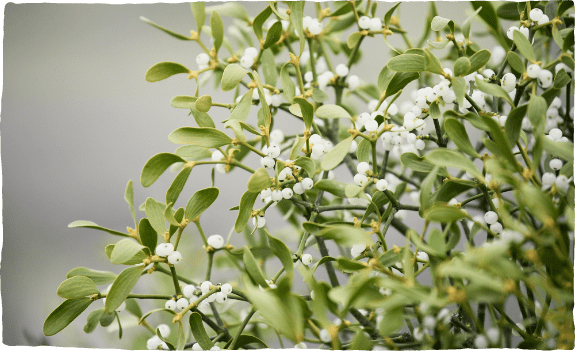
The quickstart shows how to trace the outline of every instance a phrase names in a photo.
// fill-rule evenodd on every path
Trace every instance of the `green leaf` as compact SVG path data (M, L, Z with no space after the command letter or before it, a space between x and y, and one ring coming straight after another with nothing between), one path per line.
M461 26L461 30L463 35L465 39L469 39L471 24L475 16L480 12L482 8L480 7L466 19Z
M284 242L272 236L266 231L270 247L274 255L279 258L286 272L286 274L291 284L293 277L293 261L291 257L291 253L289 249Z
M304 170L305 170L309 177L313 178L315 174L316 166L315 161L309 158L305 157L300 157L296 160L295 161L295 165L299 166Z
M366 269L367 266L362 262L354 261L348 258L344 257L338 257L336 264L337 269L342 271L345 273L351 273Z
M198 98L193 96L175 96L171 101L170 103L172 107L184 109L189 109Z
M444 28L449 25L450 29L450 30L453 34L454 30L454 23L452 20L438 16L435 16L432 21L431 24L431 29L434 31L440 31Z
M511 145L515 145L519 138L521 130L522 122L526 114L528 105L521 105L511 111L510 112L505 123L505 132L508 138Z
M214 128L205 128L183 127L175 130L168 136L169 141L175 144L188 144L206 147L207 148L215 148L230 144L232 139L224 133Z
M230 116L230 120L235 119L233 120L238 120L242 122L245 122L248 116L251 109L252 103L252 95L253 89L249 89L243 96L238 104L231 112Z
M503 19L515 21L520 20L520 15L518 11L517 4L513 2L507 2L509 3L504 3L500 5L497 9L497 15L498 17Z
M357 44L362 37L362 36L361 32L352 32L347 38L346 43L349 49L353 49Z
M167 169L173 164L179 162L186 162L186 160L174 154L168 153L160 153L151 157L146 163L143 168L140 179L141 183L144 187L148 187L152 185L164 172Z
M239 208L238 216L236 219L234 228L237 233L241 233L244 229L248 222L248 221L251 216L251 212L255 203L256 199L259 194L247 190L242 196L240 201Z
M99 309L91 311L87 317L87 322L83 329L85 333L91 333L94 331L98 324L103 314L105 314L105 309L101 308L103 309Z
M425 66L425 70L429 72L441 75L443 74L443 70L441 62L431 51L426 48L425 50L424 48Z
M496 33L500 33L500 27L495 9L490 1L472 1L471 3L472 7L476 10L482 7L478 14Z
M313 117L314 113L313 106L306 99L298 97L293 98L295 104L296 103L300 106L304 123L307 130L311 129L313 121Z
M125 190L124 198L127 204L129 205L131 214L133 218L135 224L137 224L137 220L135 211L133 203L133 181L129 180Z
M454 75L458 77L462 77L466 75L471 72L471 64L470 60L466 57L460 57L455 61L454 66Z
M254 20L252 25L254 33L260 42L263 40L263 31L262 29L263 25L272 13L272 10L268 5L264 10L257 15Z
M114 273L106 271L93 270L88 268L82 267L77 267L68 272L66 276L68 278L79 276L86 277L93 281L94 285L99 285L108 284L112 282L117 277Z
M483 92L493 96L502 98L511 104L513 108L515 107L512 100L508 94L503 88L498 85L488 83L476 77L475 81L477 88Z
M370 162L371 147L371 143L369 140L365 139L361 138L363 139L359 142L357 149L356 154L358 162Z
M402 164L408 168L412 170L417 172L428 173L434 170L434 165L426 161L423 157L419 157L419 156L411 152L406 152L401 155L400 159ZM440 168L438 174L445 177L449 176L447 172L444 168Z
M138 265L140 266L131 267L124 270L120 273L114 281L106 299L105 306L106 312L109 314L113 313L124 301L138 281L145 267L144 265Z
M416 72L398 72L393 75L386 88L385 93L385 97L388 97L394 95L404 88L408 84L414 80L418 79L420 76L420 74Z
M397 3L394 5L385 13L384 18L384 24L387 28L389 26L391 19L392 16L395 10L400 4L401 3Z
M517 48L522 55L533 64L536 61L534 52L532 47L527 37L518 30L513 31L513 40Z
M210 25L212 36L214 40L214 46L216 53L217 53L222 44L224 37L224 25L220 15L217 11L212 11L210 19Z
M466 82L464 78L458 77L453 80L452 85L453 90L456 96L457 101L460 106L462 106L464 102L465 98L466 90Z
M290 21L293 23L294 27L298 34L300 45L299 58L304 51L305 45L305 36L303 35L304 31L303 26L303 21L304 11L305 2L301 1L290 2L290 7L291 11L290 16Z
M389 83L393 77L395 73L386 66L383 66L383 67L379 74L377 84L379 92L381 93L385 92Z
M474 54L469 58L471 66L469 72L476 72L488 63L491 57L491 54L489 50L484 49L479 51Z
M328 119L345 118L351 119L351 115L343 107L336 105L326 104L321 106L317 109L315 113L317 117L324 119Z
M379 331L382 336L388 336L393 333L394 333L402 328L404 324L404 317L403 308L396 308L389 311L386 311L380 324Z
M68 299L74 299L84 297L89 295L98 294L99 291L93 281L87 277L81 276L75 276L68 279L61 283L57 290L58 296Z
M195 145L186 145L180 147L176 149L175 154L181 157L185 157L190 159L190 161L195 161L210 158L212 154L210 150L204 147Z
M302 148L305 143L305 138L304 138L297 136L296 137L296 138L292 147L290 151L289 159L293 160L294 159L296 158L299 153L300 153Z
M429 221L434 222L447 223L451 222L468 217L468 215L457 208L453 206L449 206L444 204L434 204L424 212L424 217Z
M433 150L425 155L425 160L426 160L433 164L441 166L459 169L467 171L474 176L474 177L484 183L484 178L481 172L477 170L476 166L474 165L472 161L467 158L460 153L454 150L444 149L442 148Z
M111 254L110 259L113 264L123 264L131 259L139 252L146 247L139 244L131 238L127 238L121 240L115 244L114 248Z
M262 340L255 336L246 334L241 334L243 335L240 335L236 343L236 347L239 349L246 345L251 344L258 344L262 346L264 347L262 348L269 348L269 346L264 342ZM228 341L224 347L225 349L229 349L230 346L233 341L233 338Z
M346 246L350 246L354 244L360 244L364 243L367 245L372 245L373 242L366 232L359 228L353 226L345 225L331 225L333 226L328 226L316 232L312 233L314 236L318 236L323 238L327 240L334 240L338 244Z
M288 65L292 65L290 64L292 63L288 62L283 65L281 70L280 73L280 78L284 96L288 102L292 103L295 95L295 84L291 78L289 74L289 70Z
M199 127L204 127L215 128L215 125L212 119L207 113L198 111L195 106L196 105L191 105L190 107L190 111Z
M95 223L90 221L82 220L78 220L73 222L68 225L69 228L76 228L81 227L94 229L104 231L109 233L113 235L122 236L128 237L130 235L120 232L116 231L106 228L99 226Z
M138 228L138 232L143 245L149 248L151 253L154 252L157 245L158 234L151 225L147 217L140 220Z
M55 335L67 326L87 308L93 301L88 297L84 297L82 298L66 300L53 311L52 311L43 324L43 331L44 335L49 336Z
M240 3L231 2L227 2L220 5L213 5L206 8L206 12L209 13L213 11L217 11L223 16L231 17L236 18L245 22L249 22L250 18L246 10Z
M282 32L282 25L281 21L276 21L270 28L267 33L265 41L263 47L264 50L269 48L275 44L280 40Z
M551 155L562 159L566 161L572 161L574 158L573 143L569 142L561 142L553 141L545 137L543 140L543 149Z
M238 64L232 63L227 66L224 70L221 82L221 89L224 91L230 91L237 87L239 83L243 78L248 71Z
M195 340L199 343L203 350L207 350L211 349L214 345L210 339L204 328L201 315L197 312L192 312L189 318L189 323Z
M322 179L314 184L314 188L318 190L327 192L339 197L345 198L345 188L347 184L343 183L339 181L326 179Z
M269 127L271 120L271 114L270 109L265 99L265 95L260 77L257 71L252 71L254 72L248 74L257 84L261 107L260 111L262 111L262 117L265 127Z
M185 73L189 74L191 71L182 65L177 63L171 62L160 62L151 67L146 73L145 79L150 82L156 82L170 77L176 74Z
M464 126L457 119L453 118L446 118L444 121L445 130L451 140L455 143L459 150L475 158L480 158L480 156L472 145Z
M512 69L522 74L523 73L525 72L525 67L523 61L520 56L516 53L512 51L510 51L507 56L508 63Z
M182 169L174 179L170 187L167 191L166 196L166 203L175 203L184 187L187 180L192 170L192 167L188 167L184 166Z
M258 284L264 288L269 287L261 270L256 260L248 246L245 246L243 250L243 261L245 268L247 272L256 284Z
M409 238L412 243L418 248L422 251L427 253L430 255L435 256L441 258L445 258L445 252L439 251L437 250L432 246L422 241L415 231L409 231ZM397 253L396 256L398 256Z
M330 151L326 154L321 162L321 166L324 171L328 171L333 169L339 165L343 160L348 153L354 138L354 136L351 136L340 142Z
M248 181L248 190L252 192L258 193L265 189L270 188L273 184L267 170L264 168L259 168L252 174Z
M152 198L148 197L145 203L145 212L150 224L156 232L161 235L167 230L164 215L165 204L164 206Z
M205 4L202 2L192 2L191 4L190 2L192 12L197 26L197 32L200 33L202 27L205 23L206 12L205 11Z
M540 96L533 94L530 99L528 106L528 112L527 110L528 117L530 121L536 130L543 130L546 123L546 112L548 108L547 104L544 98Z
M173 210L173 203L169 203L166 207L164 211L164 216L168 221L170 224L170 228L173 226L179 227L180 225L179 220L178 222L175 218L175 210Z
M140 20L141 20L159 29L173 37L174 37L181 40L192 40L192 39L183 35L174 32L159 25L152 22L148 19L144 17L140 16Z
M277 82L278 74L274 56L272 50L263 50L261 57L261 65L263 72L264 80L267 84L272 86L276 86ZM281 32L281 22L275 22L280 24L280 34ZM269 38L269 33L268 36Z
M219 189L214 187L210 187L208 188L202 189L195 192L188 202L185 209L185 218L191 221L195 220L199 216L207 209L211 206L211 205L217 198L219 194Z
M194 105L197 111L205 113L209 111L212 105L212 100L211 96L207 95L203 95L197 99Z
M571 78L567 74L564 69L561 69L556 75L553 83L553 87L556 89L561 89L567 85L571 80Z
M431 204L432 193L432 189L437 179L437 175L439 170L439 166L435 166L432 171L428 174L421 184L419 201L420 205L419 214L421 215Z
M441 116L441 112L439 106L439 104L436 100L429 105L429 114L432 119L439 119Z
M329 96L323 91L318 88L312 88L312 99L316 102L322 103L323 102L327 101L329 98Z
M426 61L425 57L413 54L403 54L394 57L388 61L387 66L390 70L405 72L420 72L426 70Z

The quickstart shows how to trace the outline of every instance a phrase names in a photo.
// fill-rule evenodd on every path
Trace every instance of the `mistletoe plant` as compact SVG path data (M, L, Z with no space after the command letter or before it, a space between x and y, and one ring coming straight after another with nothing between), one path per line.
M176 128L167 138L180 146L172 153L159 153L148 160L141 173L141 185L149 187L169 168L180 170L162 200L149 198L139 207L147 216L137 221L131 180L124 193L135 224L126 233L102 227L90 221L77 221L68 225L105 231L124 238L104 248L112 263L129 266L118 275L80 267L70 271L56 293L66 300L47 317L43 329L46 336L58 333L98 299L105 303L88 313L85 333L117 321L121 338L120 314L133 314L150 333L147 348L210 350L266 347L278 338L280 346L344 349L464 348L471 347L573 348L573 223L574 219L572 71L573 67L573 1L502 3L471 1L471 15L460 25L438 14L435 4L430 2L425 31L415 46L395 14L401 4L393 4L381 19L376 14L380 4L371 0L328 3L268 2L253 20L238 2L205 7L200 1L190 4L198 28L188 37L141 19L179 40L195 42L205 51L196 57L197 70L172 62L159 62L146 72L145 79L153 83L181 73L196 82L194 96L174 96L170 105L189 111L198 126ZM214 170L224 174L221 180L234 181L230 173L249 172L251 176L240 199L227 199L236 205L227 216L235 219L234 231L245 234L247 245L238 249L221 236L205 234L200 219L220 193L214 182ZM190 224L199 231L208 262L205 277L195 281L176 271L180 261L187 258L178 251L182 235L191 235ZM132 294L141 275L169 275L173 282L173 295ZM199 190L180 208L179 196L194 168L212 168L212 186ZM266 228L266 213L279 210L291 228L288 234L300 243L290 248ZM352 74L359 64L364 45L377 45L382 53L364 63L381 69L376 81L365 81ZM222 256L239 274L229 282L219 281L212 272L214 256ZM200 95L200 87L211 80L221 90L234 93L229 102L215 102L210 95ZM482 29L475 36L491 36L497 45L482 49L471 34L472 25ZM286 136L278 126L283 123L300 123L300 133ZM209 115L216 109L228 117L218 127ZM143 314L137 301L150 300L156 307ZM154 313L166 320L154 328L146 319ZM254 170L244 162L257 157L262 167ZM310 295L295 293L294 285L307 286ZM405 44L392 46L388 37L400 36ZM514 21L515 27L503 28L499 18ZM232 17L233 25L224 28L223 16ZM245 309L239 312L225 306L232 302ZM327 270L327 283L314 273ZM312 248L317 248L322 257L311 257ZM387 245L393 237L404 246ZM279 262L282 267L276 273L269 270ZM255 232L263 238L258 244L253 238Z

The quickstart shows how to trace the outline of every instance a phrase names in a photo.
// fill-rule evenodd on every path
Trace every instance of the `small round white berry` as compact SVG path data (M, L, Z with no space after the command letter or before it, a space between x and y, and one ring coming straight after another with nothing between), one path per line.
M535 64L530 64L527 68L526 72L529 77L532 78L538 78L541 70L541 68L539 65Z
M221 348L217 346L213 346L210 350L211 351L221 351Z
M368 30L370 27L371 22L370 18L366 16L363 16L359 18L358 24L360 28L364 30Z
M231 293L233 289L231 284L227 283L226 283L222 285L220 289L221 291L222 292L227 295Z
M195 293L196 288L195 286L190 284L191 285L186 285L183 289L183 293L185 297L191 298L193 295L194 297L194 291Z
M275 107L279 107L283 101L283 99L281 95L277 95L273 94L271 98L272 98L271 105Z
M378 17L370 19L369 31L381 31L382 29L382 23L380 19Z
M181 262L182 258L181 252L175 251L167 257L168 261L168 262L173 265L176 265Z
M563 166L563 162L559 159L554 159L549 162L549 167L554 170L560 170Z
M387 180L383 179L381 179L376 182L376 186L377 190L382 191L386 190L388 186L388 184Z
M497 222L494 223L490 225L490 229L492 232L497 234L502 232L503 228L501 223Z
M499 343L500 332L498 328L495 328L493 327L486 330L486 335L488 339L492 345L495 345Z
M199 342L198 344L197 342L192 345L192 350L195 351L204 351L199 344Z
M365 174L357 173L358 174L354 175L354 183L357 185L362 186L368 182L368 178Z
M350 75L347 79L348 87L350 90L354 90L358 88L360 84L360 81L358 76L356 75Z
M498 216L496 212L492 211L489 211L485 213L484 218L485 222L490 225L498 221Z
M539 72L538 81L539 85L543 88L547 88L550 87L553 83L553 78L552 74L549 70L543 69Z
M542 15L539 21L538 22L542 23L546 23L550 21L549 17L546 15Z
M366 173L370 168L369 163L365 162L360 162L357 166L357 172L361 174L366 174Z
M210 285L212 285L213 284L209 281L204 281L200 286L200 287L202 294L207 294L210 290Z
M273 190L271 196L273 201L281 201L283 199L282 192L279 190Z
M313 180L310 178L304 178L301 183L303 188L306 190L309 190L313 188L313 184L314 184Z
M429 257L427 253L422 251L418 251L417 255L416 256L418 260L425 261L429 261Z
M261 166L267 169L271 169L274 168L275 164L275 161L271 156L261 157L260 162Z
M303 256L302 254L301 261L302 263L307 266L312 263L313 258L311 254L304 254Z
M158 350L158 349L162 344L162 340L156 335L154 335L154 336L147 340L147 341L146 345L148 350Z
M352 244L351 253L352 257L356 257L363 253L366 249L368 247L364 244L354 244L353 246Z
M515 75L511 73L507 73L502 77L501 82L501 86L505 91L510 92L515 89L516 83L517 81Z
M282 189L282 197L285 199L291 199L293 196L293 190L289 188L286 188Z
M226 294L222 292L219 292L215 294L216 302L221 303L223 303L227 301L227 296Z
M301 195L302 194L306 191L305 190L303 187L302 183L295 183L293 187L293 191L297 194Z
M349 73L349 68L344 64L338 64L335 69L335 72L338 76L343 77L347 76Z
M180 311L184 310L189 304L188 300L185 298L181 298L177 300L176 305L176 309Z
M204 300L208 303L214 302L216 299L216 294L212 294L210 295Z
M169 310L175 311L177 306L177 302L171 299L167 301L166 300L165 307L167 309L171 309Z
M266 222L266 221L265 217L261 216L257 216L252 218L252 224L258 228L261 228L265 226Z
M310 24L308 28L311 34L315 35L319 35L322 31L323 27L321 23L316 19L314 19Z
M260 193L260 194L262 198L266 198L271 196L271 188L269 188L262 190Z
M208 65L210 60L210 56L205 53L201 53L197 55L196 59L196 63L199 65Z
M279 156L281 152L281 150L278 145L272 144L267 148L267 155L273 158L275 158Z
M371 132L375 132L379 126L379 124L374 120L370 120L365 123L365 127L366 131Z
M424 327L430 329L434 329L437 323L435 317L433 316L427 315L429 316L425 316L422 323Z
M544 174L543 174L541 182L542 181L543 186L550 186L554 184L556 182L557 178L555 174L553 173L548 172Z
M242 67L247 69L252 67L255 61L255 60L252 56L246 55L245 55L240 58L240 64Z
M253 57L254 59L257 58L258 54L258 50L256 48L252 47L249 47L244 50L244 55L247 55Z
M170 334L170 327L166 324L161 324L157 326L157 330L158 328L160 333L164 338L167 338Z
M415 141L414 146L417 150L423 150L425 147L425 142L423 140L419 139Z
M294 348L297 349L307 349L307 345L303 342L301 342L299 343L294 345Z
M549 135L553 140L557 140L561 138L562 136L562 132L561 130L557 128L554 128L549 131Z
M208 245L209 245L213 247L215 249L219 249L223 247L224 245L224 240L222 236L218 235L212 235L207 239Z
M476 337L474 342L475 346L479 349L483 349L487 348L488 344L488 342L486 336L480 334Z
M332 338L328 330L326 329L321 329L320 334L320 340L325 343L328 343L332 341Z
M534 21L540 21L542 17L544 14L542 10L538 8L533 8L529 13L529 18Z
M568 178L564 175L559 175L556 180L555 183L555 184L560 190L565 192L568 190L569 184L570 183Z
M282 130L278 129L274 129L270 134L270 141L277 144L281 144L284 141L285 137L285 136Z

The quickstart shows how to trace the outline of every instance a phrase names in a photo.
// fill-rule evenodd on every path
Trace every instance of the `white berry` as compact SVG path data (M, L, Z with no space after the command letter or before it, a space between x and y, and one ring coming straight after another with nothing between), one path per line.
M516 79L515 75L511 73L507 73L502 77L501 82L501 86L505 91L510 92L515 89L516 83Z
M166 324L161 324L157 326L157 329L159 329L161 335L165 338L167 338L170 334L170 327Z
M224 240L222 236L218 235L212 235L207 239L208 245L209 245L216 249L219 249L223 247L224 245Z
M181 298L177 300L176 304L176 308L181 311L183 311L187 306L188 308L189 303L187 299L185 298Z
M173 253L168 256L168 262L173 265L177 265L182 259L182 256L180 252L176 251L173 252Z
M222 292L227 295L231 293L233 289L232 290L232 285L228 283L226 283L221 286L221 292Z
M377 190L382 191L386 190L388 186L388 182L384 179L381 179L376 182L376 186Z
M265 217L262 216L252 217L252 224L258 228L261 228L265 226L266 222L266 221Z
M327 343L331 342L332 338L328 330L326 329L322 329L320 332L320 338L322 342Z
M488 344L487 338L483 335L481 335L481 334L477 336L474 342L475 346L479 349L483 349L487 348Z
M221 303L223 303L227 301L227 296L226 294L222 292L219 292L215 294L215 296L216 302Z
M369 29L371 23L370 18L366 16L363 16L359 18L358 24L361 29L365 30Z
M357 166L357 172L361 174L366 174L366 173L369 169L370 168L369 163L365 162L360 162Z
M490 225L498 221L498 214L493 211L489 211L485 213L484 218L485 222Z
M165 308L168 309L175 311L177 303L173 300L167 300L165 304Z
M554 170L559 170L562 168L563 164L563 162L559 159L554 159L549 162L549 167Z
M246 55L245 55L241 57L240 61L240 65L244 68L250 68L254 64L255 60L252 56Z
M541 70L541 68L539 65L535 64L530 64L527 68L526 72L529 77L532 78L538 78Z
M301 258L302 263L307 266L307 265L311 264L311 263L313 259L312 255L308 254L303 254Z
M191 298L193 295L194 297L194 291L195 293L196 288L195 286L190 284L191 285L186 285L183 289L183 293L185 297Z
M286 188L282 189L282 197L285 199L291 199L293 196L293 190L289 188Z
M304 178L301 183L304 189L307 190L311 190L309 189L313 188L313 184L314 184L312 179L310 178Z
M349 68L344 64L338 64L335 69L335 72L338 76L343 77L347 76L349 73Z
M293 191L297 194L301 195L302 194L306 191L305 190L303 187L302 183L295 183L293 187Z
M199 65L208 65L210 60L210 56L205 53L200 53L196 58L196 63Z
M204 281L200 286L200 287L202 294L207 294L210 290L210 285L212 285L213 284L209 281Z

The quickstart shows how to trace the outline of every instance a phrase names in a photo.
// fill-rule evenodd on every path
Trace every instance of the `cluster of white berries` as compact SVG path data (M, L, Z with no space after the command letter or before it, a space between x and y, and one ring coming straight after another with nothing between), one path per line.
M198 69L201 70L207 68L209 65L210 60L210 56L208 54L204 53L199 53L196 58L196 62L198 66Z
M507 31L507 37L511 40L513 40L513 32L517 30L518 31L523 34L526 38L529 38L529 28L521 26L519 29L517 26L511 26Z
M372 18L370 18L366 16L363 16L359 18L358 25L361 29L365 30L374 31L381 31L382 29L382 23L380 19L376 17Z
M305 16L303 19L303 26L304 30L308 30L311 34L315 35L319 35L322 31L323 30L323 26L321 22L316 18L313 18L309 16Z
M534 8L529 12L529 16L531 20L536 22L539 24L546 23L550 21L549 17L548 16L544 14L542 10L538 8Z
M560 190L560 191L565 192L567 191L570 183L570 179L563 175L556 176L555 174L550 172L547 172L543 174L541 181L544 189L548 188L554 185Z
M157 349L167 350L169 349L167 344L158 337L160 336L155 335L148 339L146 344L148 350L159 350ZM160 330L161 335L165 338L168 337ZM168 328L168 334L169 336L169 326ZM161 325L157 327L160 328Z
M258 56L258 50L253 47L249 47L245 49L243 54L240 59L240 65L245 68L248 69L252 67L255 62L255 58L256 60Z
M309 141L311 148L311 158L315 160L319 160L326 154L333 149L333 145L331 141L323 138L317 134L312 134L309 139Z
M553 129L557 127L560 121L559 114L559 110L562 106L562 102L560 98L556 97L551 103L546 113L546 131L549 132ZM553 139L553 136L548 136L555 141L565 142L569 141L568 138L561 136ZM525 118L524 121L528 121L530 123L526 126L531 128L523 128L531 131L532 126L528 118Z
M500 332L498 328L491 327L485 331L485 335L481 334L477 335L474 342L475 346L480 349L485 349L491 346L495 346L499 344L500 336Z
M114 311L119 312L124 311L126 307L126 303L125 301ZM112 284L110 284L106 289L106 294L108 294L112 286ZM107 298L103 298L101 299L104 305L105 305L106 299Z
M275 159L280 155L281 151L280 147L276 144L274 143L270 143L269 147L264 145L264 147L262 148L261 152L267 156L262 157L260 161L261 166L268 169L273 169L275 166Z
M161 257L167 257L168 262L173 265L177 265L182 260L182 256L180 252L176 251L174 251L174 246L170 243L162 243L157 246L155 250L156 255L160 256Z
M171 299L165 302L165 308L171 310L180 312L186 309L190 303L196 302L199 298L195 291L201 290L201 295L205 295L210 292L210 288L213 284L209 281L205 281L198 287L190 284L183 287L182 291L184 296L176 300ZM226 283L221 286L219 291L210 295L200 303L200 307L204 306L212 302L225 303L228 298L227 296L233 291L231 284Z
M485 223L489 224L489 228L492 232L497 234L502 232L503 230L502 224L498 221L498 216L496 212L492 211L489 211L485 213L484 217Z

